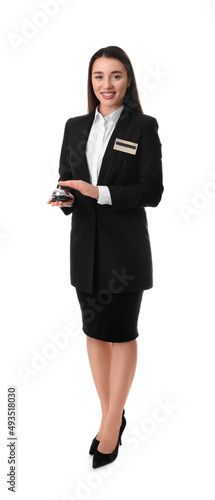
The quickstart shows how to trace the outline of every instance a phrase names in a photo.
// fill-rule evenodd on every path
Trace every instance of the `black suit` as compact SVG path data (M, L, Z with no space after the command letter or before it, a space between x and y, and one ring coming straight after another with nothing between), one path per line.
M75 197L74 206L62 209L66 215L72 213L71 243L70 248L71 270L71 284L76 287L88 293L92 293L96 290L112 288L112 290L121 288L122 293L134 292L151 288L153 284L151 251L145 210L147 206L156 207L161 199L163 191L162 177L161 144L157 131L158 127L157 120L151 116L131 111L125 106L108 143L103 159L97 185L107 185L110 191L112 201L112 205L101 205L93 198L82 195L78 190L69 189ZM60 159L59 180L83 180L90 183L89 172L86 157L86 144L93 121L95 113L67 119L65 127ZM113 149L116 138L138 143L137 151L135 155Z

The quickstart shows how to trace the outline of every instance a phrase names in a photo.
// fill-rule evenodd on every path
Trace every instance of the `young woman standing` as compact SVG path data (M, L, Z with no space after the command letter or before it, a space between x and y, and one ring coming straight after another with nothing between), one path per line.
M135 375L137 360L137 338L139 334L137 327L143 292L153 286L152 263L151 251L145 206L157 207L163 194L161 143L158 134L158 124L156 118L144 114L140 102L134 73L130 60L125 52L118 47L111 46L97 51L90 59L88 77L88 114L68 119L65 126L63 142L61 151L58 184L70 193L71 199L67 202L56 202L48 201L51 205L61 207L66 215L72 214L71 243L70 247L71 267L71 284L75 287L82 314L83 330L86 335L88 357L96 389L100 400L102 415L100 428L90 447L90 452L93 456L93 467L97 468L112 462L116 459L122 434L126 425L125 412L124 407Z

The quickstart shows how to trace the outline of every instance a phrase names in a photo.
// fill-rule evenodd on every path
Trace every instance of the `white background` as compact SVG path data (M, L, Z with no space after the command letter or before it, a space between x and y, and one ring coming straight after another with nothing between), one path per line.
M60 0L53 15L46 13L42 1L10 0L1 3L2 42L1 75L1 207L0 230L1 286L1 439L0 443L1 471L1 498L10 498L7 488L8 457L7 438L7 387L15 385L17 393L17 499L52 500L140 498L174 500L196 498L214 499L214 320L214 213L215 191L214 126L214 99L215 77L214 65L215 1L194 0L175 2L170 0L94 1ZM81 328L81 317L75 291L69 281L69 256L70 216L66 218L61 211L46 204L58 179L58 163L65 122L69 117L87 113L87 71L90 58L98 49L108 45L118 45L126 51L132 61L144 112L157 118L163 154L164 194L159 207L147 209L154 265L154 288L144 294L139 320L138 365L133 385L126 404L127 425L118 458L111 466L93 471L88 450L100 424L100 407L90 370L86 349L86 337ZM174 409L160 412L164 419L157 423L154 418L159 402L169 400ZM26 25L33 22L30 28L26 39ZM134 441L135 428L139 433Z

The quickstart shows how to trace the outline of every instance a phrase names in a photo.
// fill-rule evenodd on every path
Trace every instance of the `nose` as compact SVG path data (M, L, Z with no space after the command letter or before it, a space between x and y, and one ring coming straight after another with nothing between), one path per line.
M107 77L107 78L104 79L103 83L103 87L105 90L109 90L113 87L112 84L111 80Z

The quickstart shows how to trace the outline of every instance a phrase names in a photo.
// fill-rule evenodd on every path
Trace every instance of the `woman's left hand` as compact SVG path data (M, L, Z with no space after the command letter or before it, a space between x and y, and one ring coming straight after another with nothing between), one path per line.
M81 194L97 199L99 198L99 190L97 186L94 186L91 184L81 180L70 180L68 181L60 181L57 183L61 186L66 186L73 189L78 190Z

